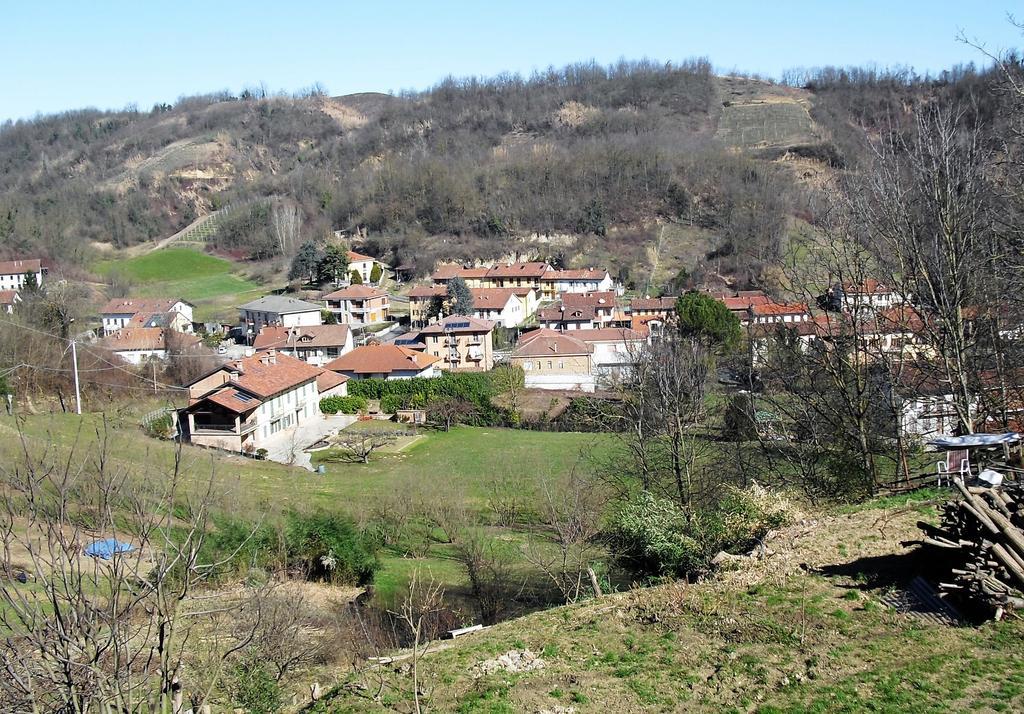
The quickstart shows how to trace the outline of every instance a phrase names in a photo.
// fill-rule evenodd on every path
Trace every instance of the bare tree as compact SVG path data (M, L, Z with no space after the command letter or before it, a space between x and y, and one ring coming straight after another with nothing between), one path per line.
M455 556L465 570L469 581L471 593L477 605L484 624L495 624L508 608L516 592L512 554L504 544L476 530L471 530L460 536L455 546Z
M397 442L399 431L355 430L348 430L340 433L335 439L336 448L329 453L328 459L350 463L369 463L370 455L379 449Z
M413 571L408 586L407 593L398 611L392 613L410 629L412 640L410 670L412 678L412 688L414 711L418 714L423 710L422 700L420 662L429 649L429 641L424 641L426 637L425 625L430 617L442 609L444 598L443 586L432 581L423 584L418 569Z
M243 588L234 598L208 599L198 588L220 564L201 561L214 495L215 475L198 488L186 487L178 452L169 473L139 475L112 464L108 434L104 427L89 442L80 431L68 453L40 446L21 435L21 455L0 467L0 540L3 556L0 584L0 622L8 633L0 647L0 707L6 710L87 711L99 709L181 711L186 689L202 697L196 682L183 681L182 664L193 629L220 613L240 607L246 596ZM82 549L90 540L108 540L108 557L90 557ZM183 525L174 519L183 507L191 518ZM234 645L217 652L221 661L233 653Z
M289 202L275 202L271 212L271 224L273 232L280 254L285 256L289 255L297 244L301 233L302 221L299 208L296 204Z
M453 424L463 422L476 414L476 407L470 401L456 397L449 397L431 401L427 407L427 415L430 420L441 427L446 432L450 431Z
M582 477L574 470L563 480L544 479L542 489L544 498L541 517L546 533L546 539L531 538L524 547L525 557L542 571L560 591L566 603L575 602L582 597L591 581L596 582L593 567L594 560L601 551L597 538L601 530L601 520L608 502L605 490L592 479ZM600 595L599 586L592 586L595 595Z

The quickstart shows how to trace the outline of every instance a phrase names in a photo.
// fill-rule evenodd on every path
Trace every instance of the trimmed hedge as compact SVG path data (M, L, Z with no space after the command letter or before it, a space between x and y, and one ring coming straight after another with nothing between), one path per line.
M368 401L365 397L351 395L347 396L336 396L326 397L320 400L320 409L323 414L335 414L339 412L346 414L356 414L366 409Z
M496 393L489 373L449 373L435 378L416 378L400 380L367 379L349 382L349 394L371 399L378 399L381 403L381 412L392 413L401 408L425 408L433 401L449 398L462 399L472 403L476 408L476 412L468 421L474 425L487 426L505 425L512 423L508 411L494 404L491 399Z

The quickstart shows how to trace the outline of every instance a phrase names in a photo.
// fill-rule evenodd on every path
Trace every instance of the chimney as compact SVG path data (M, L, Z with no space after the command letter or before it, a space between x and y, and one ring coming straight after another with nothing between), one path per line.
M276 355L276 349L272 348L268 352L267 358L269 364L277 364Z

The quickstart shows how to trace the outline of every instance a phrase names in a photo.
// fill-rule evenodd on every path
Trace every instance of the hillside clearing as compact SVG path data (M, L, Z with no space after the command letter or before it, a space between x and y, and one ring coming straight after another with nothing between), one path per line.
M241 303L258 297L265 291L253 281L237 274L237 266L228 260L186 248L172 247L129 258L102 261L95 266L96 272L107 277L120 276L130 281L132 294L141 297L181 297L196 304L196 320L202 320L218 318L233 319L235 315L233 308Z

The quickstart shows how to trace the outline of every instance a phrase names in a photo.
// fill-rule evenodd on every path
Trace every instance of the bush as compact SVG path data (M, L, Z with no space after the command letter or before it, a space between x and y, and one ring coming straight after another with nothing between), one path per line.
M756 485L748 490L729 489L721 501L712 508L702 510L681 507L674 501L657 497L648 492L642 492L624 504L615 515L606 536L613 552L623 566L638 573L682 577L705 570L718 552L746 552L770 530L779 527L792 520L793 512L786 500Z
M249 656L235 664L231 671L230 691L233 704L238 705L251 714L272 714L279 711L282 705L282 694L280 686L264 662L254 656Z
M351 396L332 396L321 399L320 404L320 409L323 414L335 414L339 412L346 414L355 414L364 411L367 407L368 401L365 397L349 395Z
M266 524L255 524L244 519L227 517L214 519L214 527L205 537L202 548L198 556L198 562L205 564L219 563L218 571L214 573L214 578L230 575L243 574L254 568L277 570L283 563L279 535L275 528Z
M451 373L435 378L416 378L404 380L392 380L370 379L356 381L349 384L350 393L369 399L380 399L381 411L392 414L398 408L424 408L430 402L445 399L460 399L474 404L474 412L466 421L471 424L489 426L506 424L510 422L509 412L491 402L495 392L490 373Z
M368 584L380 566L373 545L356 527L351 519L341 514L321 512L310 514L300 514L293 512L288 514L285 527L285 541L289 566L301 568L306 579L339 583Z

